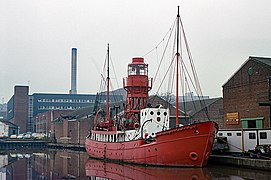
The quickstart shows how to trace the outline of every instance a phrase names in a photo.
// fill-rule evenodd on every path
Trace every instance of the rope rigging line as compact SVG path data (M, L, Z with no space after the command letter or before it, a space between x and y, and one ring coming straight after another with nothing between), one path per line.
M202 110L203 108L204 110L208 120L210 120L210 118L208 112L207 110L206 112L206 104L204 98L203 99L202 95L198 94L197 88L195 84L193 82L192 78L189 73L188 70L188 69L185 64L182 58L183 57L179 57L181 58L182 66L186 72L186 75L187 73L189 79L192 86L196 92L196 94L199 99L200 105ZM204 104L201 103L203 102Z
M158 88L157 93L159 91L168 73L170 69L170 68L172 65L174 61L175 57L173 57L173 60L172 58L171 63L168 68L165 75L162 80Z
M161 43L165 41L164 40L167 36L170 31L171 33L173 28L174 30L174 27L176 23L175 24L176 20L175 18L175 20L171 27L166 33L160 42L152 49L142 56L143 57L147 56L149 54L153 51L159 46L160 46Z
M102 101L102 97L106 96L105 95L105 93L103 93L106 86L106 80L104 76L102 75L106 73L107 63L107 53L106 56L103 67L103 74L101 74L101 81L99 91L99 100L98 98L99 104L103 104L100 102ZM112 91L113 96L114 100L118 106L120 106L120 102L124 101L122 96L121 99L117 99L116 94ZM113 63L111 55L110 56L110 60L113 71L113 72L116 78L116 73ZM109 84L111 89L113 89L113 87L112 80L108 82L111 84ZM116 79L117 86L119 87L118 81ZM121 96L121 93L119 93L120 94ZM120 88L119 91L120 92Z
M199 91L198 94L202 95L202 91L200 87L199 81L196 71L192 56L189 46L186 36L181 18L180 19L181 27L183 34L183 36L185 44L188 57L190 62L192 73L193 73L194 81L196 84L197 89L195 90Z
M120 103L122 100L123 102L123 96L120 100L118 99L117 98L115 92L112 91L114 100L115 100L116 103L117 101L117 105L120 106L119 102ZM112 59L111 55L110 54L110 59L113 71L115 77L117 77L116 74L116 73ZM113 85L111 80L110 82L110 86L112 90L113 89ZM116 79L117 88L118 87L120 87L118 82L117 79L118 78L114 78ZM119 95L121 95L120 92L120 88L117 90L119 91Z
M106 85L106 80L104 76L102 75L105 74L106 74L107 66L106 68L107 62L107 53L106 53L103 66L103 71L102 71L103 73L101 75L101 80L99 89L98 93L99 99L98 97L99 106L101 106L101 104L105 104L100 101L102 101L102 97L105 97L105 93L103 93L105 89Z
M194 89L199 100L200 104L201 110L205 112L208 120L210 119L207 109L205 99L204 101L202 90L199 83L199 79L196 70L191 52L189 47L188 42L185 31L183 25L182 19L177 17L174 22L170 29L166 33L163 39L152 49L146 53L143 57L148 55L154 51L156 51L156 58L159 59L158 54L158 46L159 48L162 42L166 44L161 55L160 59L155 75L153 79L153 84L155 84L158 78L158 74L160 71L162 65L162 61L164 60L166 55L171 54L167 50L168 46L173 42L173 46L171 58L173 58L169 61L169 65L165 71L164 77L161 79L159 76L159 83L157 91L154 93L156 96L161 89L162 85L165 81L167 75L169 80L168 82L166 98L167 102L170 103L169 100L171 98L170 94L172 94L174 81L175 76L173 75L176 71L173 65L174 60L176 57L174 50L176 46L176 41L177 31L175 27L178 21L180 24L181 31L180 32L180 43L179 41L180 47L180 55L179 53L180 61L177 63L180 63L180 70L179 76L181 76L180 80L181 82L181 90L184 95L188 91L192 92L190 88ZM187 58L190 65L186 66L183 55ZM194 108L197 109L196 105L191 94L191 100L192 98ZM186 116L186 105L184 103L183 107ZM183 102L187 101L183 95ZM173 36L173 30L176 33ZM166 41L165 38L169 38ZM152 101L154 101L154 97ZM174 40L171 39L174 38ZM184 53L183 51L184 48ZM172 72L172 77L171 75Z
M168 40L167 39L166 47L165 47L163 52L162 55L162 56L157 69L156 72L155 76L154 77L153 84L155 84L157 77L158 72L159 72L162 62L162 61L164 58L166 51L167 48L169 44L170 40L174 27L174 25L171 29ZM175 19L174 23L176 21ZM175 26L175 23L174 24Z

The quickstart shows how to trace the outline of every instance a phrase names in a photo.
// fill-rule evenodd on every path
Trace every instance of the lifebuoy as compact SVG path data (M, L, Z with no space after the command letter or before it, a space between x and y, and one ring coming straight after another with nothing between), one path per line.
M196 161L198 158L198 154L195 152L190 152L189 156L191 160Z

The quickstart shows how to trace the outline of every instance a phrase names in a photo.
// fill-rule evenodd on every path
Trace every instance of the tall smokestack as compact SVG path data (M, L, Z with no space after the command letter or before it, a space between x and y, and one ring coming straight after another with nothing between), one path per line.
M76 89L77 83L77 48L72 48L71 61L71 89L69 93L72 94L77 94L77 87Z

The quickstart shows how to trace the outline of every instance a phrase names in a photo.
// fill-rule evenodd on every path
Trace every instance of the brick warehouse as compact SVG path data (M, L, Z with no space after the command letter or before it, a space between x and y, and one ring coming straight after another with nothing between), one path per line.
M190 118L191 119L191 123L198 122L202 122L211 120L216 122L219 126L219 128L224 128L224 115L223 104L223 100L220 96L219 98L215 98L207 99L202 100L190 101L184 104L185 103L180 103L179 106Z
M52 136L55 136L55 140L59 143L83 144L85 143L85 139L88 134L89 134L89 130L93 127L93 122L94 118L93 113L93 108L91 107L85 107L87 108L82 108L74 111L66 115L62 115L56 119L51 123L51 128Z
M43 133L47 135L45 136L51 137L51 132L52 134L51 127L51 123L54 119L58 118L62 115L65 115L73 111L71 110L54 110L50 111L47 111L43 113L38 114L34 119L34 132L41 133Z
M265 128L270 127L270 89L271 67L271 58L257 57L252 57L250 56L244 63L233 75L223 86L223 104L225 116L225 128L231 129L234 128Z

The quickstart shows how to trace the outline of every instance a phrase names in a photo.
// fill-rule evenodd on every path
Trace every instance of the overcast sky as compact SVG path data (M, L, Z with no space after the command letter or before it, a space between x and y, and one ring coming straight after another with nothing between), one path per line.
M180 0L101 0L97 1L87 0L0 0L0 97L4 97L7 102L13 94L14 85L30 85L30 94L43 92L52 93L67 93L70 89L70 64L71 48L75 46L78 50L78 93L94 93L98 90L106 52L107 43L110 43L111 56L114 63L117 78L121 87L122 77L126 76L127 64L131 62L131 57L142 56L157 45L171 26L176 16L177 6L180 5L180 11L201 85L204 94L213 97L222 97L222 86L249 56L256 56L271 57L271 0L265 0ZM145 61L149 64L150 76L154 76L157 68L157 59L146 57Z

